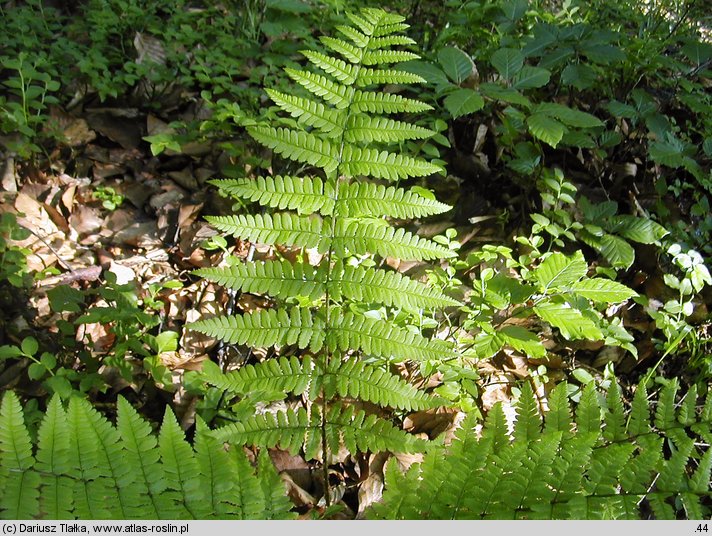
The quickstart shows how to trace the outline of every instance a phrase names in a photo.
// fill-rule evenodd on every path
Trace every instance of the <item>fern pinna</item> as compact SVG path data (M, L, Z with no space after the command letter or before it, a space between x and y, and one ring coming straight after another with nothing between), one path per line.
M14 392L6 392L0 410L0 517L4 519L268 519L292 519L291 506L282 481L266 454L259 457L256 471L240 447L227 450L202 421L198 421L193 447L188 444L172 412L167 409L159 435L154 437L150 425L141 418L125 399L119 398L116 427L112 425L85 400L74 398L64 408L58 396L52 398L38 430L35 448L23 418L23 410Z
M712 511L711 471L712 467L712 390L708 391L704 405L699 408L696 388L690 389L681 401L677 400L678 383L670 380L658 398L652 418L647 391L643 384L637 387L629 413L625 412L618 384L611 382L606 398L599 398L592 382L583 390L574 418L569 405L566 383L559 384L549 395L549 410L542 422L537 401L528 383L524 387L516 409L516 419L512 434L500 403L490 411L479 437L473 430L473 423L467 418L450 447L434 446L421 463L403 475L393 462L386 471L386 489L382 502L371 509L370 517L385 519L687 519L708 519Z
M417 218L448 211L448 205L390 183L441 172L439 165L397 151L404 141L430 138L435 132L402 120L403 114L425 112L431 106L397 94L377 90L377 86L425 82L421 77L389 66L418 56L393 47L415 43L399 33L408 27L403 18L379 9L365 9L349 16L352 25L337 27L343 38L321 37L322 44L336 55L312 51L302 51L314 70L285 69L289 77L302 89L298 95L267 89L272 101L291 117L283 126L250 126L247 130L256 141L311 171L303 176L275 176L213 181L221 191L233 197L255 201L267 209L264 214L208 217L216 229L255 243L315 249L324 256L317 267L281 260L197 270L199 276L238 291L264 294L281 301L282 307L247 314L206 319L190 324L190 328L228 342L260 347L295 345L315 357L270 360L223 375L214 364L205 368L206 381L238 395L257 388L307 395L307 408L263 415L225 427L218 432L220 438L237 444L280 445L296 450L303 447L308 458L345 444L350 450L422 450L424 444L377 417L338 402L340 396L405 410L435 407L438 402L387 371L386 362L438 360L454 356L452 347L443 341L427 339L418 332L351 311L349 303L376 303L392 307L425 310L459 304L444 293L394 272L363 265L360 261L367 255L417 260L435 260L453 255L449 249L390 224L386 218ZM370 364L358 360L363 354L381 361ZM299 305L284 305L284 300L300 296Z

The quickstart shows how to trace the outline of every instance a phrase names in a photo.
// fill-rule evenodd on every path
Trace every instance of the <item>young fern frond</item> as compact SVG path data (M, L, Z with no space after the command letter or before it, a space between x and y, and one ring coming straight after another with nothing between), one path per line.
M638 519L651 511L656 518L673 519L683 516L688 519L708 518L712 512L709 501L712 464L712 449L701 439L709 436L712 423L704 411L682 410L684 404L676 404L676 382L670 382L662 391L657 402L659 414L666 417L657 421L669 427L642 432L650 423L641 406L642 395L638 396L631 411L636 413L634 429L641 434L631 434L630 427L620 435L619 416L623 404L618 386L609 387L604 410L594 389L587 386L576 410L576 427L572 429L571 410L566 396L567 384L560 384L549 396L549 410L541 427L532 390L525 387L518 403L514 437L509 439L501 410L496 406L490 412L480 436L473 431L471 422L466 420L451 447L434 449L426 455L421 465L411 468L406 475L399 475L395 465L388 469L383 503L372 507L371 517L390 519L412 518L421 519ZM615 422L608 431L600 427L601 410L617 416L606 419L607 423ZM593 410L597 411L599 426L594 428ZM646 392L641 384L637 392ZM710 390L706 401L712 398Z
M195 437L195 450L187 442L173 414L168 409L157 439L150 427L122 397L118 401L117 427L113 426L86 401L73 397L65 410L58 395L51 399L38 432L37 461L32 456L33 445L24 422L20 402L14 392L6 392L0 407L0 474L3 486L0 490L0 518L5 519L157 519L197 518L278 519L293 517L285 489L271 464L259 463L257 473L239 448L228 452L199 419Z
M390 224L385 218L419 218L450 210L447 205L401 187L389 186L380 181L397 181L444 172L441 167L422 158L400 152L406 140L425 140L436 132L408 121L408 116L388 117L384 115L418 113L433 109L424 102L379 90L377 86L426 82L419 76L392 66L419 57L415 53L393 47L413 44L413 40L398 34L408 27L401 16L370 8L346 15L353 25L337 28L344 38L321 37L326 52L304 50L308 69L286 68L287 75L300 86L301 95L272 90L266 92L281 111L291 116L290 128L266 125L247 127L248 134L278 155L306 166L305 177L281 176L214 181L225 194L257 202L265 208L290 212L208 217L215 228L250 242L315 249L322 255L316 267L280 261L198 270L196 274L236 290L267 295L279 300L277 309L238 316L206 319L190 324L191 328L224 341L257 347L294 345L315 355L268 360L224 375L208 365L203 379L237 397L257 388L297 395L308 393L307 407L259 415L221 428L217 436L232 443L303 450L307 459L344 446L350 450L422 450L423 444L383 419L338 403L340 399L351 398L397 409L416 410L435 407L441 403L377 365L362 363L360 355L391 361L435 362L457 358L451 343L429 339L418 331L356 313L349 306L366 303L391 308L423 310L461 305L441 291L386 269L361 267L358 256L438 261L455 255L447 247ZM283 304L298 297L302 308Z

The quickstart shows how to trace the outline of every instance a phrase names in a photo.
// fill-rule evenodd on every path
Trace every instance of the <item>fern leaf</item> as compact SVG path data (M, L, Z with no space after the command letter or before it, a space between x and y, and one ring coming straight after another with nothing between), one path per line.
M650 431L650 417L647 390L643 381L637 387L633 399L627 429L627 433L633 437L645 434Z
M537 438L541 433L541 419L536 398L530 384L526 381L521 390L521 394L516 405L516 420L514 430L514 435L515 441L529 442Z
M258 142L286 158L321 168L327 173L334 171L338 165L337 157L339 153L337 146L310 133L281 127L277 128L260 126L247 128L249 134Z
M612 442L621 440L626 437L625 428L625 418L623 405L621 399L620 389L617 382L613 381L610 386L607 394L606 403L606 409L604 416L605 426L603 430L603 438Z
M606 448L594 450L591 458L590 467L588 471L588 480L584 482L584 487L590 496L615 494L617 490L619 479L619 475L628 462L635 448L635 445L628 443L606 445Z
M277 345L296 344L301 350L309 347L312 352L318 352L323 345L324 337L324 328L323 321L313 318L309 310L294 307L289 311L284 309L274 310L264 310L245 315L216 317L195 322L189 325L189 328L232 344L248 344L255 347L269 347Z
M320 103L301 97L293 96L274 90L266 89L266 91L275 104L294 118L298 119L299 123L305 126L314 127L331 137L339 137L342 133L344 129L343 112L336 109L329 108Z
M655 426L661 430L668 430L674 427L677 423L675 412L675 399L679 386L676 378L668 381L660 394L654 417Z
M333 51L342 55L345 59L354 64L358 64L362 62L363 51L360 49L364 47L354 46L339 39L326 36L321 36L320 40L323 44Z
M129 513L129 517L140 517L152 519L170 518L172 511L164 512L160 496L166 486L163 467L159 462L160 455L157 445L157 441L148 423L141 419L135 410L123 397L119 397L117 404L118 411L117 420L117 429L121 438L121 444L128 454L128 461L135 479L133 485L132 495L142 500L142 508L146 513L136 516Z
M450 206L433 199L429 199L411 191L391 186L387 187L380 184L361 182L348 184L344 183L340 184L336 213L352 217L364 215L377 216L389 216L395 218L417 218L445 212L451 210Z
M315 73L287 68L284 70L292 79L314 95L320 97L340 110L348 108L354 97L355 91L352 87L348 87L333 81L322 75Z
M390 36L378 37L372 37L363 45L370 50L375 50L387 48L394 46L404 46L417 44L414 40L406 36L398 35L388 35Z
M307 264L293 264L285 260L272 260L261 263L240 264L227 267L214 267L195 270L193 274L231 289L251 293L262 294L284 299L297 296L303 296L313 301L322 297L325 293L324 273Z
M348 13L347 11L346 15L353 25L359 28L360 31L365 35L370 37L373 33L375 28L374 22L360 15L353 13Z
M107 501L107 497L115 495L115 490L111 489L105 464L96 441L97 434L94 429L101 417L94 412L87 402L74 397L70 401L67 413L67 417L70 434L70 458L72 465L69 475L74 481L74 515L81 519L109 519L116 516L112 514Z
M647 440L640 447L640 452L630 460L622 470L620 477L620 482L623 489L628 493L638 494L640 496L646 495L652 478L657 473L656 469L661 459L663 440L661 437L652 437Z
M396 257L401 259L424 260L451 257L456 254L447 248L429 240L421 238L401 228L394 228L379 222L339 219L337 223L332 244L338 255L344 256L348 250L351 254L365 254L371 252L377 253L383 257Z
M442 405L441 401L417 389L401 378L393 375L380 368L373 367L355 359L351 359L344 362L333 360L326 371L323 383L325 396L331 399L336 392L342 397L350 397L385 406L413 411L437 407Z
M401 32L407 30L409 27L409 25L404 23L392 23L394 24L389 24L376 28L372 34L376 37L380 37L387 36L391 34Z
M36 470L44 474L42 492L40 497L41 509L44 516L49 519L73 519L73 482L65 475L70 471L69 448L69 431L64 410L59 396L55 395L51 398L44 418L38 432L38 444Z
M185 519L204 519L208 513L206 506L199 476L200 472L193 450L185 440L184 435L170 409L166 408L159 436L158 444L165 476L166 488L161 497L162 501L172 503L170 509L178 512L178 518Z
M547 481L559 449L562 436L562 432L553 432L542 435L540 439L532 443L527 450L527 454L522 458L520 468L506 475L506 479L501 487L500 502L504 514L515 514L511 517L539 517L530 513L530 505L545 504L550 503L555 491L549 486ZM520 512L524 512L523 516L516 516ZM494 516L499 519L505 516Z
M238 370L227 373L222 373L217 365L211 362L203 366L202 376L208 383L231 394L243 395L251 391L263 390L268 391L279 391L300 395L306 391L313 373L313 363L309 356L304 357L301 361L294 356L290 358L284 357L267 360L256 365L246 365Z
M545 418L545 433L562 432L565 437L571 434L572 430L572 416L568 401L567 384L563 382L555 387L550 393L548 398L549 410Z
M449 345L443 341L427 339L419 335L398 327L386 321L374 319L348 312L344 314L334 314L331 323L327 337L327 344L330 349L346 351L352 349L359 349L367 354L387 358L393 358L399 361L411 360L415 361L434 360L441 360L454 357L454 353Z
M341 294L357 302L378 303L396 307L434 308L460 305L458 301L448 297L436 288L422 284L398 273L380 269L356 267L339 263L333 269L330 284L330 295L337 296Z
M577 430L579 434L592 433L599 434L601 429L601 412L593 383L588 383L584 389L576 411L576 418Z
M243 506L231 504L234 496L235 487L239 485L234 474L229 474L230 462L227 452L223 449L223 445L214 438L203 420L197 415L196 420L196 431L194 445L196 454L195 458L199 468L201 482L200 486L205 496L205 506L209 510L205 518L227 519ZM243 519L238 513L237 517Z
M424 452L427 443L422 440L395 427L391 423L372 414L368 415L362 410L355 411L354 406L343 407L337 404L331 408L327 417L327 426L337 433L341 434L344 445L351 453L370 451L374 452L387 451L411 453ZM331 447L333 451L338 451L338 445Z
M271 461L267 452L261 451L258 457L257 464L257 471L264 498L264 509L261 515L261 519L278 520L289 519L293 519L297 516L291 512L292 504L287 496L284 484Z
M366 112L382 114L411 113L419 113L432 110L432 106L417 100L406 98L396 94L384 93L379 93L357 90L353 95L351 110L356 113L361 112Z
M368 46L374 39L366 35L352 27L343 25L339 25L335 28L343 35L350 39L356 46L360 48L364 48Z
M266 448L278 446L295 454L297 453L308 434L314 435L320 429L320 418L317 410L313 407L311 418L303 408L299 408L296 412L291 409L275 413L267 413L252 416L242 421L217 429L214 433L217 438L222 441L228 441L236 445L249 444Z
M492 450L494 454L498 454L509 445L510 441L508 423L501 402L497 402L490 410L487 414L482 431L482 439L492 441Z
M345 175L352 177L361 175L393 181L407 178L424 176L443 172L442 168L425 160L395 153L368 148L361 148L350 145L345 145L342 154L342 161L340 169Z
M352 143L364 142L368 143L375 142L397 143L408 140L415 139L426 139L436 134L435 131L405 122L382 117L374 117L363 115L352 115L346 130L344 138L347 142Z
M549 505L539 505L538 511L549 511L548 519L564 519L572 517L570 502L580 497L582 493L582 477L585 473L585 469L589 466L594 447L600 435L600 429L593 432L579 432L570 438L565 439L562 443L559 457L560 461L554 464L552 468L552 474L548 484L556 491Z
M355 81L357 86L364 87L372 85L393 84L402 84L425 83L428 81L419 75L405 71L390 69L383 69L361 68Z
M678 422L685 426L689 426L693 424L697 421L696 415L697 393L697 385L692 385L685 394L683 401L679 404L679 408L677 418Z
M690 438L686 436L685 440L680 442L677 449L675 449L670 459L665 462L664 466L660 472L656 485L658 490L671 494L684 490L683 483L686 479L685 471L687 466L688 459L694 447L694 441Z
M228 454L228 464L224 467L230 479L234 482L235 486L232 500L230 501L232 513L236 519L251 520L265 519L264 512L266 504L263 490L255 471L242 448L238 447L230 447ZM221 441L221 448L224 448Z
M322 238L322 221L316 217L298 216L292 213L278 213L270 215L206 216L206 220L219 230L229 233L244 240L267 245L272 245L278 243L300 247L314 248L318 246Z
M0 408L0 481L3 490L0 494L0 516L4 519L32 519L39 513L39 495L40 475L33 469L35 462L32 452L32 445L29 434L25 426L22 409L18 399L14 392L8 390L3 397L2 404Z
M354 67L341 60L334 58L322 53L308 50L302 50L301 52L311 63L325 72L331 75L337 80L347 86L352 86L357 79L356 75L357 71ZM362 72L358 71L359 78Z
M362 64L367 65L379 65L389 63L396 63L420 59L419 55L411 52L391 50L371 50L363 54Z
M712 449L708 448L700 460L698 466L689 482L689 487L690 491L701 495L708 493L710 489L710 483L712 480Z

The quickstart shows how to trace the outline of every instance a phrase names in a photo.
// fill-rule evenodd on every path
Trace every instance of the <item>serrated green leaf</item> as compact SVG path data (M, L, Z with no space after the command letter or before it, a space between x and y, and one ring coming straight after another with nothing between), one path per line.
M569 291L593 301L608 303L617 303L623 301L632 297L637 296L636 292L624 285L611 280L601 278L585 279L577 282L569 287Z
M555 148L568 130L563 124L550 116L540 113L536 113L527 117L526 122L530 133L535 137L543 141L549 145Z
M509 48L503 48L496 51L492 56L490 60L491 64L499 73L505 79L509 80L517 73L521 70L524 64L524 56L521 51Z
M456 118L476 112L483 108L484 104L484 100L479 93L471 89L464 88L458 89L451 93L445 98L444 103L445 107L449 111L453 118Z
M535 313L543 320L560 330L561 334L568 340L582 339L595 340L599 340L604 337L600 329L589 317L585 316L577 309L573 308L567 303L544 303L534 307Z
M438 51L438 60L444 71L453 82L458 85L468 78L473 72L475 67L474 63L468 54L457 48L453 47L444 47Z
M512 78L512 87L518 90L525 89L539 88L545 85L549 82L551 74L549 70L538 67L529 66L525 66Z
M582 253L578 251L570 258L561 253L556 252L548 257L534 270L532 274L534 278L544 290L564 288L576 282L585 276L588 269L588 265L584 258Z

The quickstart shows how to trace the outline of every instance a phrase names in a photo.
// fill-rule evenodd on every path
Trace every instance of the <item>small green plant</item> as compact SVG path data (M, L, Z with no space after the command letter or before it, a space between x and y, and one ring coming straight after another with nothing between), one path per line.
M102 202L102 206L109 211L113 211L120 207L124 200L124 196L116 192L113 187L105 186L98 186L94 192L94 197L98 200Z
M17 57L0 56L0 68L8 70L12 75L2 83L11 94L7 97L0 95L0 129L5 133L18 134L16 138L6 143L9 149L24 159L42 150L38 144L41 140L41 130L47 119L46 113L48 105L59 102L53 94L60 89L60 84L53 76L48 59L40 56L32 59L24 52L20 52Z
M0 282L8 282L12 287L19 288L27 288L31 283L32 278L28 271L26 258L29 253L27 249L16 246L10 243L13 241L21 241L26 239L30 236L30 232L18 224L16 215L10 213L5 213L0 216ZM0 284L0 288L5 285Z

